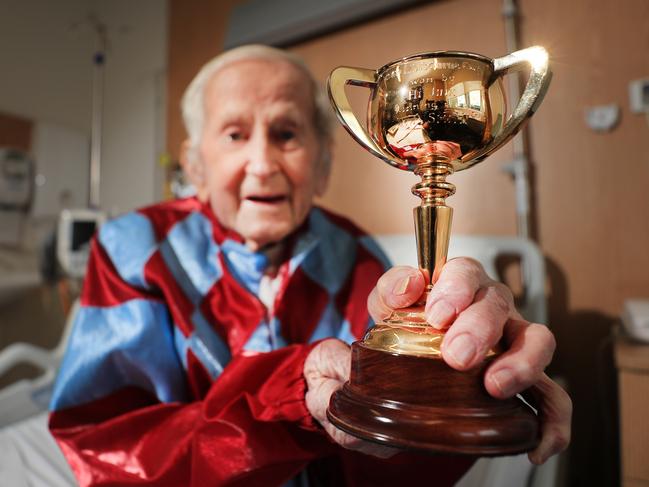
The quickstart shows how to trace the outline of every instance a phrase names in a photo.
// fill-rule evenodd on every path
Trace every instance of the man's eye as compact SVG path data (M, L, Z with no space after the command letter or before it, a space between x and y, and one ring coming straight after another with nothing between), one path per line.
M277 138L283 142L287 142L291 140L295 139L296 135L295 130L287 129L283 129L285 130L278 130L276 134Z
M293 140L297 137L297 133L295 129L289 128L281 129L279 128L273 132L275 132L275 138L281 142L287 142Z
M241 132L237 131L234 131L226 133L226 136L227 140L232 141L240 141L244 139L244 134Z

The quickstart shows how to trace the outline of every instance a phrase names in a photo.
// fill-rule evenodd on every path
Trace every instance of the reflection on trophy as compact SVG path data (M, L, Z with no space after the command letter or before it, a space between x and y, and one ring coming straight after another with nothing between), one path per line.
M449 175L481 161L508 141L534 112L542 100L550 81L547 52L541 47L533 47L496 59L470 53L448 51L414 55L388 64L377 70L343 67L333 70L328 81L329 95L339 119L352 136L371 153L393 166L413 172L422 178L411 190L422 199L414 211L419 267L429 283L426 292L415 306L395 311L392 316L369 330L363 340L352 345L351 379L332 396L327 415L334 425L360 438L404 448L483 455L501 455L529 451L537 445L539 436L538 420L531 408L518 398L499 400L492 398L483 387L484 371L501 350L491 350L482 366L476 370L459 372L446 365L441 356L440 347L445 333L427 324L424 317L425 300L446 261L452 213L445 199L455 193L455 186L445 180ZM507 72L529 70L527 85L515 109L508 115L502 80ZM347 83L371 89L366 128L360 124L352 111L344 90Z

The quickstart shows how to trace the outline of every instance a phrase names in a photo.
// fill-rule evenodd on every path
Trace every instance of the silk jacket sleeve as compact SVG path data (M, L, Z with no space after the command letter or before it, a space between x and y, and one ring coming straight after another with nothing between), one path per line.
M209 338L185 335L173 317L182 315L169 308L182 306L182 302L170 302L159 292L147 288L137 275L118 270L100 242L93 241L90 263L82 297L82 307L77 317L55 388L51 405L50 428L73 469L81 485L266 485L281 484L301 470L312 459L331 449L331 445L322 434L312 432L313 424L304 404L305 384L302 375L303 363L313 344L296 344L266 353L240 353L232 357L213 383L205 379L204 367L199 367L196 356ZM197 340L190 348L185 341Z

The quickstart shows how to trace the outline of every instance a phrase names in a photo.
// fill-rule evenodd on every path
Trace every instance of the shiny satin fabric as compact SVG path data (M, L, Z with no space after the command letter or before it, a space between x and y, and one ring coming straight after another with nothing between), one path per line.
M348 221L317 208L294 237L293 251L280 271L284 277L271 314L255 295L255 280L264 261L236 246L238 238L221 227L207 207L192 199L158 205L120 218L94 241L79 313L53 394L49 426L82 486L153 485L186 486L261 485L327 485L327 479L336 479L335 485L369 485L366 480L377 477L370 485L394 485L397 479L417 478L432 461L447 474L450 486L468 467L470 460L396 458L386 463L343 451L331 441L306 410L303 363L310 350L323 338L336 337L350 341L362 336L370 322L366 307L367 296L387 264L375 243Z

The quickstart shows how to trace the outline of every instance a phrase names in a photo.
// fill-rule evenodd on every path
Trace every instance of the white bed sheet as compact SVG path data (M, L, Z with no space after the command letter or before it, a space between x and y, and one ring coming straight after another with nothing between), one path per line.
M70 468L49 431L47 427L47 411L0 429L0 486L7 487L71 487L77 485Z

